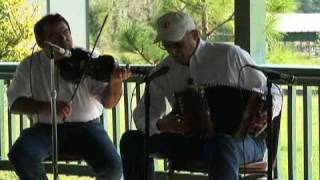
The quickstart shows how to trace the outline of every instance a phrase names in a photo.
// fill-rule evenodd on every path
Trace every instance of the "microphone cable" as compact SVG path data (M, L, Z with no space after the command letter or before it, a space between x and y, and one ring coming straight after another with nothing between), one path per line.
M29 76L30 88L31 98L34 99L34 97L32 85L32 69L34 57L35 54L34 53L37 46L37 43L35 42L32 47L31 50L32 51L31 54L30 66L29 71ZM40 121L39 113L36 113L37 119L39 123ZM32 117L31 119L31 115L30 114L29 119L30 119L32 123L34 123ZM38 59L40 63L41 63L39 55L38 54Z
M130 120L128 120L129 122L129 130L133 129L132 128L133 115L133 111L132 108L133 110L132 106L133 102L133 97L136 96L137 93L134 92L137 90L136 86L137 88L137 84L136 84L131 94L130 103ZM138 102L138 100L136 103L137 106Z
M238 75L238 87L240 91L240 95L242 96L241 91L241 86L240 86L242 78L241 80L241 74L245 68L249 67L250 68L257 71L261 71L260 70L252 68L253 67L247 64L246 64L242 66L241 65ZM243 166L243 174L245 177L246 171L246 166L245 149L245 137L242 138L243 155L243 161L244 159ZM272 85L274 85L278 90L281 96L281 101L283 105L283 94L280 87L276 84L272 83ZM269 152L269 149L268 150Z
M243 158L243 173L245 177L246 171L246 165L245 150L245 137L247 136L245 136L241 138L242 142L242 146L243 150L242 149L243 156L242 154ZM243 66L240 66L240 71L239 69L238 75L237 88L239 89L240 99L243 99L242 93L241 82L242 80L245 81L242 79L241 78L241 74L243 70Z

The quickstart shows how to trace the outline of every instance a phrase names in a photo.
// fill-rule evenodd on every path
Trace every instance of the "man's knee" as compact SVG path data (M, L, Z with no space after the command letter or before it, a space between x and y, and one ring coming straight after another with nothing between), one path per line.
M7 156L8 156L9 159L12 164L16 164L17 161L23 157L21 154L22 153L18 151L14 148L11 148Z
M128 131L123 134L121 139L120 142L120 150L125 150L123 149L131 148L135 146L143 145L143 133L140 131Z
M114 160L113 160L112 164L106 164L104 168L103 168L98 172L96 172L96 180L119 180L121 178L122 174L122 168L121 159L119 158Z
M10 150L8 154L8 157L11 163L15 165L15 164L19 163L23 163L23 162L27 163L27 161L33 161L31 157L33 156L29 153L25 151L26 150L22 148L24 147L17 146L13 146Z
M11 164L19 177L23 179L36 179L33 177L39 177L39 179L45 179L45 173L40 169L39 169L41 165L41 160L36 157L30 152L29 152L22 148L21 147L13 146L10 150L8 154L8 158L9 158Z
M205 148L205 152L211 157L212 156L219 156L217 157L226 156L234 156L236 151L235 141L234 140L232 136L221 134L223 135L218 135L218 136L214 138L206 144Z

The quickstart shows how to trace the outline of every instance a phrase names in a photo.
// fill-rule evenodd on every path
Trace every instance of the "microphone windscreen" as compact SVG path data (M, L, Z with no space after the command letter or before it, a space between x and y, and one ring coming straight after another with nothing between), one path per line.
M88 52L80 48L74 48L76 49L71 49L72 56L63 58L57 61L55 61L55 64L59 67L60 73L63 79L67 81L77 83L80 81L81 77L84 72L85 68L86 65L88 60L89 54Z

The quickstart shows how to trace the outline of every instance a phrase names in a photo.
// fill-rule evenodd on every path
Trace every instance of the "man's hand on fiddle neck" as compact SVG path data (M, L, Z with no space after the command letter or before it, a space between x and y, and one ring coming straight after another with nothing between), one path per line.
M110 79L110 81L103 94L103 98L102 100L104 107L109 108L113 108L119 101L121 97L122 93L122 85L123 81L127 80L131 75L131 72L128 70L124 68L118 67L120 68L115 69Z

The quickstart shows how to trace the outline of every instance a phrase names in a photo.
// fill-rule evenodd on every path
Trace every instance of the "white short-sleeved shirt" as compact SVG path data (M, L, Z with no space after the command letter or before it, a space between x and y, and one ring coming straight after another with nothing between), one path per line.
M50 102L51 100L51 91L50 60L42 50L25 59L20 63L15 73L13 80L8 89L7 93L9 108L18 97L26 97L41 101ZM103 106L101 102L102 94L108 83L99 82L87 76L81 83L72 102L72 114L70 117L66 118L64 122L86 122L97 118L102 114ZM76 87L76 83L67 82L61 77L59 72L57 72L55 77L56 81L57 101L61 101L70 102L71 97ZM49 111L48 113L36 114L32 114L32 119L38 122L49 124L51 123L51 115ZM57 117L58 123L62 123L62 117ZM55 67L56 71L59 71L57 67Z
M247 52L239 47L234 45L214 43L214 44L206 42L200 39L200 41L194 54L191 58L188 66L177 63L169 56L164 59L154 70L155 71L163 66L168 66L170 69L168 73L153 80L150 84L151 103L150 112L150 134L159 133L156 123L166 112L166 99L172 107L175 102L174 92L184 90L187 86L187 79L192 78L196 84L236 86L240 85L243 88L263 93L266 92L266 77L260 72L251 68L243 68L241 72L241 80L239 84L239 72L242 66L255 63ZM134 111L133 117L137 128L143 131L145 130L145 118L144 95ZM282 99L281 94L277 88L273 86L272 91L273 95L273 116L278 115L281 109Z

